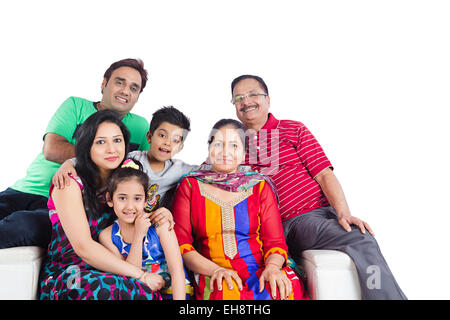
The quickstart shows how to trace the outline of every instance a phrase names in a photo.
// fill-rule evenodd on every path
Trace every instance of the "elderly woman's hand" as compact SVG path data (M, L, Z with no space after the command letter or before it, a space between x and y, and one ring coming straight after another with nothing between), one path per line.
M213 271L213 272L210 279L210 290L213 291L214 289L214 282L216 282L218 290L221 291L222 287L223 280L224 278L226 282L229 289L232 290L233 288L233 280L235 281L238 286L238 290L242 290L242 281L236 272L220 267Z
M274 300L276 297L276 290L278 286L280 294L280 299L283 300L288 298L291 292L291 281L287 278L286 274L282 272L281 268L271 263L266 265L266 266L260 277L260 292L264 291L265 285L265 281L269 282L271 290L271 294Z

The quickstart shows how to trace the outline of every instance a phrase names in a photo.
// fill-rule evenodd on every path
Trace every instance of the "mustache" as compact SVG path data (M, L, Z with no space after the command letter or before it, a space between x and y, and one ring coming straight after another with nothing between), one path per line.
M253 106L243 106L238 110L242 112L249 108L255 107L255 106L251 105ZM258 106L256 106L256 108L258 108Z

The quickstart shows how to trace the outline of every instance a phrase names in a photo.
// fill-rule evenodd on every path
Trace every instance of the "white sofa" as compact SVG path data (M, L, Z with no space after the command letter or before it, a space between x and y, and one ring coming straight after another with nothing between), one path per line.
M299 262L306 271L307 285L311 298L319 300L356 299L361 299L359 283L355 268L351 259L345 254L337 251L327 250L308 250L303 252L302 258ZM31 247L19 247L4 249L0 249L0 300L29 300L38 298L38 278L40 268L44 254L44 248Z
M30 246L26 247L17 247L5 249L0 249L0 300L28 300L37 299L39 270L41 265L44 254L44 249L34 246Z
M359 281L354 263L348 255L342 252L331 250L307 250L302 253L302 258L299 262L306 272L307 284L308 291L312 299L317 300L361 300L361 294Z

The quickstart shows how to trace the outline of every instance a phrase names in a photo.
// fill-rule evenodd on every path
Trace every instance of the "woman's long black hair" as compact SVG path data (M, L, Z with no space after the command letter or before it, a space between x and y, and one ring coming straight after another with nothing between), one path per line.
M99 170L97 166L92 160L90 155L90 151L99 126L106 121L118 125L123 135L125 144L125 154L123 161L128 153L130 134L128 130L121 120L120 116L117 112L110 110L101 110L90 116L82 125L79 130L76 138L75 153L77 162L75 168L83 184L83 201L86 212L89 218L94 219L98 219L104 210L99 200L99 196L102 192L101 187L101 182Z

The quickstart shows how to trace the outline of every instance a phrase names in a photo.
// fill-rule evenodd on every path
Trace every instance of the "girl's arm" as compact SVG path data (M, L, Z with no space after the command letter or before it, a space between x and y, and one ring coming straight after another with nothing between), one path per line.
M134 239L131 245L130 251L127 258L126 257L126 261L140 268L142 268L142 260L143 242L143 238L138 238L134 237Z
M124 260L124 258L116 246L112 241L111 234L112 236L112 226L109 226L100 232L99 237L99 242L105 247L117 256Z
M134 227L133 238L131 245L130 251L126 260L128 262L142 269L142 259L143 245L143 241L148 231L148 229L151 225L151 223L147 213L143 212L138 213L134 223Z
M174 230L169 231L167 227L168 223L166 221L165 227L156 229L158 235L161 243L168 266L171 277L173 296L173 300L185 300L186 296L185 277L181 255L179 249L178 243Z
M76 254L87 263L97 269L138 279L142 277L144 273L141 269L123 260L99 243L92 239L88 222L84 208L81 191L76 182L73 179L65 189L53 189L52 196L59 218L65 233Z

